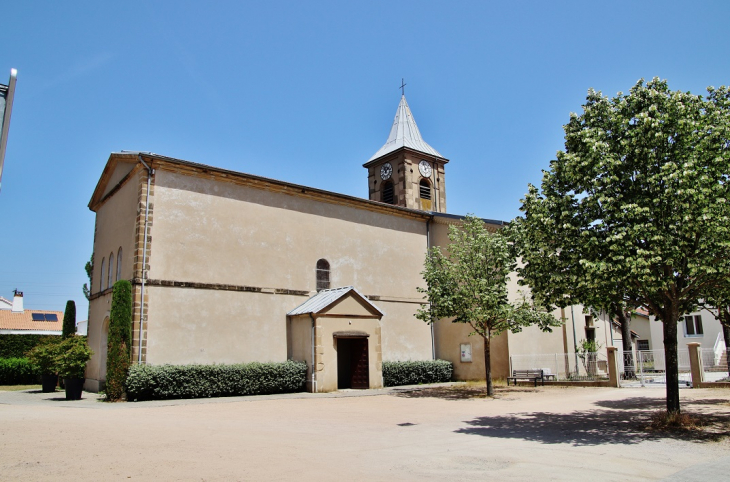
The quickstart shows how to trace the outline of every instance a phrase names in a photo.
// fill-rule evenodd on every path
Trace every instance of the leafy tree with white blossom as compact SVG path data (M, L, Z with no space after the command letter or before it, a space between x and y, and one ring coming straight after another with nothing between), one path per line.
M667 82L656 78L649 82L639 81L627 94L619 93L612 99L590 89L582 114L572 114L565 130L565 151L559 151L543 177L541 191L531 185L522 203L523 216L516 219L511 231L525 266L518 270L523 280L550 303L591 301L598 295L632 299L663 323L667 387L667 412L680 412L678 380L677 327L680 316L696 308L709 288L727 280L730 272L730 95L728 88L708 88L707 97L669 89Z

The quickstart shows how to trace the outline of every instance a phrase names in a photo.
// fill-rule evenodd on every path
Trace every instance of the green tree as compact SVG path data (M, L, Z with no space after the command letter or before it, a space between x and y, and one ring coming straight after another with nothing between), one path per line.
M76 332L76 308L74 300L68 300L66 306L63 320L62 331L62 338L66 338L74 336Z
M631 298L663 322L667 387L667 411L679 413L677 346L677 324L681 315L694 309L700 301L704 289L727 277L730 270L730 214L728 174L730 170L730 96L727 88L709 88L707 97L669 90L666 81L655 79L645 84L642 78L627 95L619 93L612 100L590 89L582 115L572 114L565 129L565 151L560 151L543 178L541 191L530 185L521 208L524 214L514 222L518 251L525 265L518 271L526 283L551 302L563 297L573 303L597 295L612 294L614 299Z
M107 369L105 391L107 399L111 401L117 401L121 399L124 392L124 387L131 363L132 309L132 302L131 283L127 280L118 280L113 287L108 337L107 356Z
M86 262L84 269L85 269L87 276L89 280L89 283L84 283L82 290L84 295L87 300L89 300L91 295L91 280L93 269L93 252L90 259L90 260Z
M561 325L550 313L534 309L524 297L520 303L509 303L507 286L508 276L515 267L515 261L511 254L506 238L499 233L491 234L486 228L482 220L470 215L465 218L462 227L450 226L448 255L444 254L439 247L432 248L427 254L423 276L428 288L418 288L419 292L425 293L429 305L422 305L415 317L428 323L444 318L453 318L453 323L468 323L474 331L470 334L482 336L484 344L485 376L488 396L494 395L491 372L491 339L508 329L514 333L521 331L523 327L536 324L544 331L551 331L551 327Z

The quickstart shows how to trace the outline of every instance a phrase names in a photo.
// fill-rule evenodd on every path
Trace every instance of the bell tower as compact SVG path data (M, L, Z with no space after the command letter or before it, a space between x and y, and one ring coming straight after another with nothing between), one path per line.
M408 208L436 212L446 212L446 204L444 167L449 161L423 140L404 95L402 95L389 136L384 146L363 165L368 171L369 199Z

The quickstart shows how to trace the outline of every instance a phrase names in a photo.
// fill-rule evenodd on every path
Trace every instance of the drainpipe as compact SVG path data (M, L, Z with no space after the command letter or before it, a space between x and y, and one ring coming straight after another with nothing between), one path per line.
M315 332L316 322L314 317L312 313L309 314L312 322L311 335L311 375L312 393L317 393L317 383L315 373L316 369L315 356Z
M432 359L436 361L435 343L435 339L434 322L433 316L430 325L431 331L432 353ZM431 246L430 245L430 227L431 217L427 221L426 228L427 246L427 250L429 250Z
M146 257L148 234L149 199L150 193L151 177L155 171L146 164L141 155L138 155L138 159L148 171L147 180L147 185L145 213L144 228L143 253L141 280L140 320L138 351L138 363L142 364L142 358L144 311L144 296L145 292L146 266Z

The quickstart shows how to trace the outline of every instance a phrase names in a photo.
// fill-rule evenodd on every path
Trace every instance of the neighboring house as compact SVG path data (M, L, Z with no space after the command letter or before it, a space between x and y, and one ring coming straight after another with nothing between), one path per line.
M382 361L445 359L453 362L456 379L484 378L483 344L468 325L441 320L432 327L414 317L424 298L416 289L424 284L421 273L428 248L448 245L448 227L464 218L446 213L445 166L449 161L423 140L407 103L402 97L386 144L366 163L369 200L143 152L111 153L88 205L96 214L88 330L88 341L95 353L87 367L86 390L101 390L106 376L106 349L112 286L117 279L131 280L133 288L133 361L160 364L264 362L309 359L309 390L323 391L360 383L367 368L368 387L380 386ZM493 373L498 377L508 376L510 354L564 352L566 341L559 328L548 335L531 326L518 334L504 334L492 342ZM349 366L349 373L358 374L359 380L333 378L333 369L353 356L354 349L367 355L361 366ZM341 296L333 305L308 311L328 288ZM485 219L487 227L494 233L506 223ZM513 300L519 296L515 277L508 286ZM312 374L311 348L316 358Z
M4 308L0 310L0 335L23 335L27 334L48 335L62 335L63 312L58 311L36 310L25 310L23 304L23 293L16 290L14 298L9 310Z
M12 308L12 301L9 300L1 296L0 297L0 310L11 310Z
M721 323L717 320L713 314L707 310L703 309L685 315L680 318L678 329L678 350L687 350L688 343L699 342L702 349L713 349L719 352L725 349L725 342ZM652 322L652 335L653 343L657 349L663 349L663 326L661 322Z
M77 322L76 327L76 334L82 336L87 336L88 326L88 320L85 320Z

